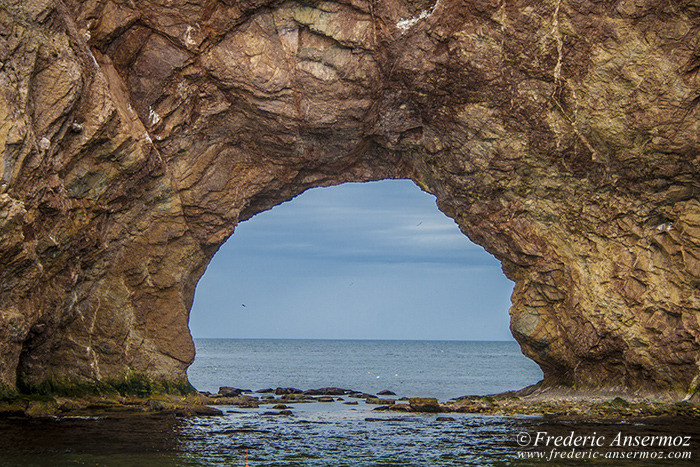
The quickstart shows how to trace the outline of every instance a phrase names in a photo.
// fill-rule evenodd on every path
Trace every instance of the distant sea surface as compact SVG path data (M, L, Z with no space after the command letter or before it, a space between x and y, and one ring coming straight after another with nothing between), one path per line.
M189 380L198 390L216 392L220 386L232 386L237 388L254 390L271 387L295 387L303 390L331 386L371 393L389 389L399 395L411 397L435 397L443 401L460 396L476 394L483 395L521 388L538 382L542 377L542 372L534 362L523 356L516 342L360 340L200 339L195 339L197 359L188 372Z
M146 414L30 420L19 418L0 419L0 466L53 466L64 465L125 466L241 466L255 466L345 466L349 467L396 466L580 465L585 464L619 466L697 465L700 420L656 419L558 421L536 416L487 416L476 414L434 414L374 412L375 407L359 400L357 405L347 405L349 398L337 401L290 404L292 416L268 415L274 411L269 404L252 409L221 406L224 416L184 418ZM536 364L522 356L516 343L508 342L360 341L196 339L197 357L188 374L196 389L217 392L220 385L250 389L285 387L308 389L332 386L372 393L387 389L401 396L436 397L441 400L471 394L486 394L524 387L538 381L542 376ZM519 446L518 440L535 438L538 432L565 437L572 432L582 436L604 436L609 442L618 434L638 436L667 434L691 436L691 448L638 450L663 456L687 450L692 459L636 458L629 460L592 460L559 459L549 462L535 456L572 451L593 454L594 449L545 448L533 452L531 445ZM611 448L594 450L604 456Z

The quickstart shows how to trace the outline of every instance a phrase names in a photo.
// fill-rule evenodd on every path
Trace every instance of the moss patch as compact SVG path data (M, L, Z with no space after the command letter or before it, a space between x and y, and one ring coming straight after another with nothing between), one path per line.
M18 393L14 390L1 383L0 384L0 401L4 401L13 400L17 397Z
M22 395L79 397L88 396L126 396L147 397L157 394L168 394L185 395L197 392L187 381L152 380L144 375L132 372L121 379L100 381L96 380L90 381L75 382L59 380L48 380L38 385L32 385L18 381L18 387Z

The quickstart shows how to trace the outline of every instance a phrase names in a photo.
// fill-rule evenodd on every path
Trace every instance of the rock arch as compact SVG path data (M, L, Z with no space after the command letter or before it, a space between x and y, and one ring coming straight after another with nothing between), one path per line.
M700 354L700 229L698 120L698 8L693 1L641 2L454 0L221 1L37 0L0 4L0 83L0 145L3 161L0 201L0 381L8 389L64 388L76 384L118 384L131 376L182 386L195 351L186 325L195 285L213 254L240 222L311 187L390 178L410 178L437 197L439 208L457 221L463 232L501 260L505 274L515 282L510 325L525 354L542 366L546 384L661 392L680 398L695 390Z

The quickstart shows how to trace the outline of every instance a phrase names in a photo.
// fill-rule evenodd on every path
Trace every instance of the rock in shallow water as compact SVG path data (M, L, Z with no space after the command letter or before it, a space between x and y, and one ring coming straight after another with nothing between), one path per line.
M313 389L307 390L303 392L303 394L310 395L317 395L338 396L348 394L354 392L350 390L333 387L325 387L327 388Z
M441 412L442 409L436 398L409 398L409 405L412 411L419 412Z
M302 393L304 392L299 389L295 388L283 388L279 387L274 391L275 395L289 395L304 394Z
M281 410L279 411L274 412L272 411L268 411L261 414L264 416L289 416L293 415L292 411L290 410Z

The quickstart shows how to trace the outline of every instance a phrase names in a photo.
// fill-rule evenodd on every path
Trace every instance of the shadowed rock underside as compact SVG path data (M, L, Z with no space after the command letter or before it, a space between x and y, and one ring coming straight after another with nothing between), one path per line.
M0 382L8 389L59 388L79 383L124 381L136 377L183 384L195 351L187 326L196 283L219 246L232 234L237 223L311 188L349 182L406 177L437 197L438 208L457 222L463 232L498 258L514 284L510 326L524 353L543 368L546 384L658 393L679 399L694 391L700 372L700 130L700 7L695 1L604 0L421 0L251 1L209 0L0 0L0 149L2 156L0 202Z

